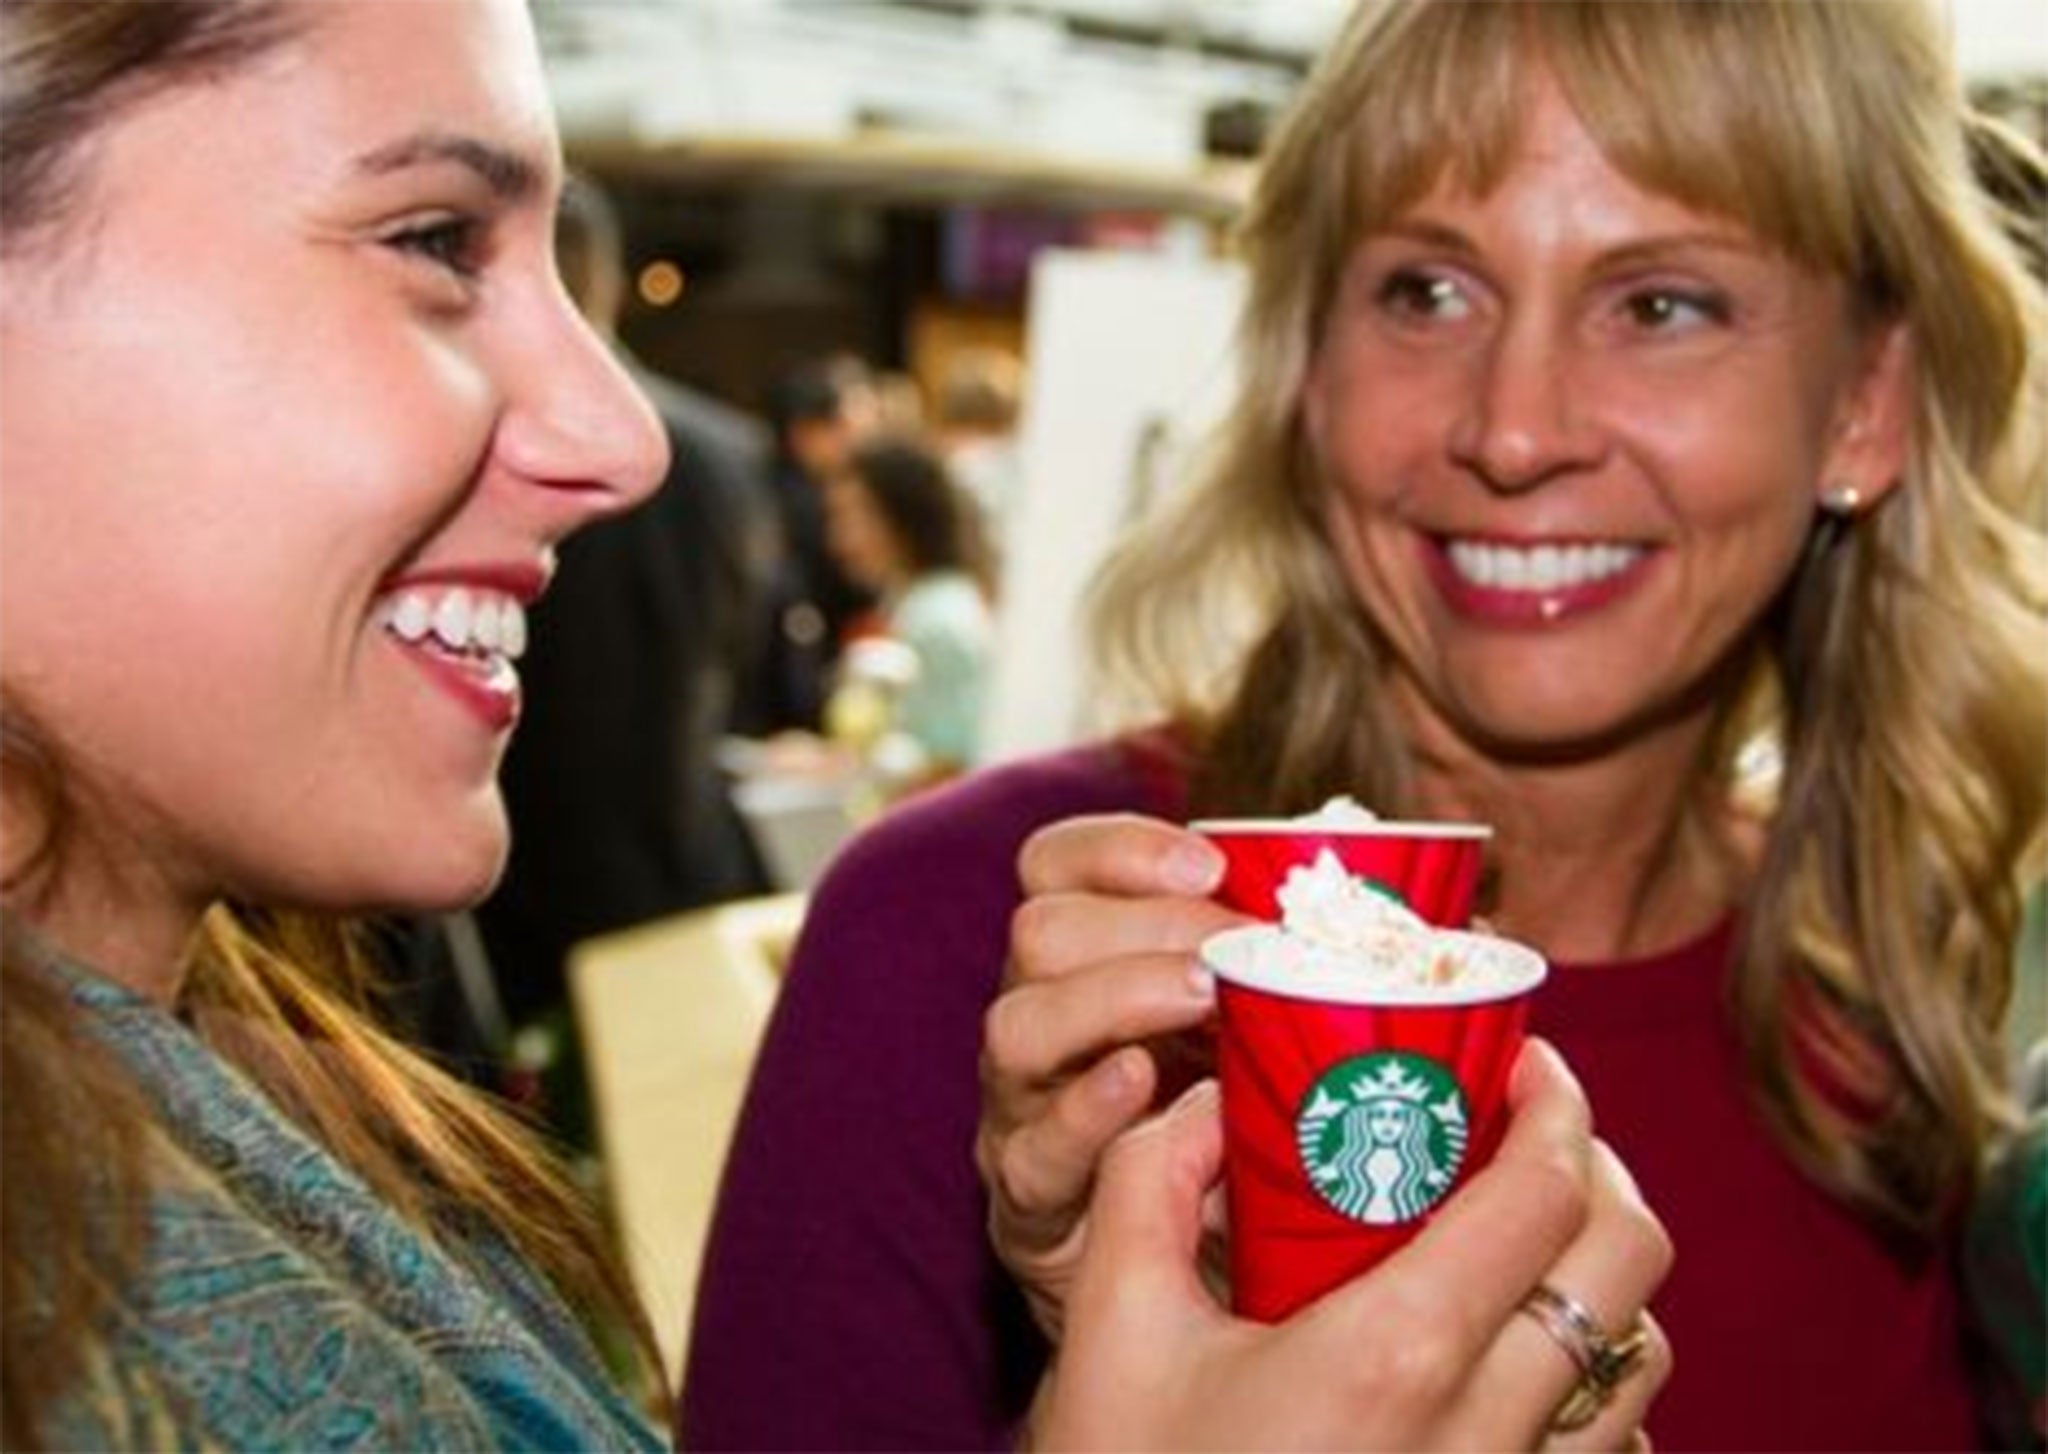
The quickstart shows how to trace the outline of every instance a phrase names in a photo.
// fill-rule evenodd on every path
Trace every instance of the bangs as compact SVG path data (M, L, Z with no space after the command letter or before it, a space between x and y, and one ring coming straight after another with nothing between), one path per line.
M1358 77L1343 148L1352 184L1344 231L1352 240L1411 206L1441 178L1484 195L1514 160L1531 92L1545 72L1554 79L1609 161L1635 184L1699 211L1738 222L1798 263L1875 285L1872 245L1858 219L1863 208L1882 203L1881 163L1865 155L1888 129L1881 118L1853 114L1855 87L1827 83L1846 55L1876 66L1865 31L1840 23L1839 4L1891 11L1894 22L1915 25L1911 11L1877 0L1812 0L1799 6L1754 4L1746 0L1644 0L1623 4L1554 0L1464 0L1408 6L1351 39Z

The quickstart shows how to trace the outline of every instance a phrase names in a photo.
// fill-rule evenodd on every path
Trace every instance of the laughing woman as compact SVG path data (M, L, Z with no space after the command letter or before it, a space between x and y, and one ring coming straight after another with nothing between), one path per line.
M560 537L650 491L662 452L641 402L559 293L550 259L556 143L526 20L516 4L10 4L5 9L4 432L5 972L5 1442L8 1447L647 1446L654 1436L598 1359L581 1319L641 1326L593 1222L518 1126L376 1031L359 1009L347 936L319 912L457 905L491 884L506 844L494 775L517 706L516 641Z

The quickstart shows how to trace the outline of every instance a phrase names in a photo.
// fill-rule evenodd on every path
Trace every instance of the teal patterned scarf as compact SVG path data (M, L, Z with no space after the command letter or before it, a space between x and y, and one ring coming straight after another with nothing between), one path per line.
M59 1447L269 1450L657 1450L665 1443L613 1383L581 1328L548 1286L497 1238L481 1234L460 1260L426 1239L165 1009L89 973L56 964L91 1032L108 1046L158 1109L169 1139L152 1159L148 1237L137 1286L122 1299L121 1326L80 1387L60 1403L48 1428Z

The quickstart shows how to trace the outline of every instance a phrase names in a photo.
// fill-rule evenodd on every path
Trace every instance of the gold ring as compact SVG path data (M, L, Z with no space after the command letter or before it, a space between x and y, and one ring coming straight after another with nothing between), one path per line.
M1581 1377L1554 1415L1552 1428L1566 1433L1587 1426L1607 1406L1616 1388L1640 1360L1648 1333L1639 1319L1620 1340L1612 1339L1584 1303L1545 1284L1537 1287L1521 1305L1521 1310L1531 1316L1554 1340L1578 1368Z

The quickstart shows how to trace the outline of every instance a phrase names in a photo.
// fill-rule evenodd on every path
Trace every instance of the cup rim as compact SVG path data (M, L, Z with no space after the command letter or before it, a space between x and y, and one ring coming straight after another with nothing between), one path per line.
M1369 983L1324 962L1286 968L1275 966L1270 959L1238 946L1284 932L1277 924L1261 923L1233 927L1210 936L1200 944L1200 959L1224 984L1300 1001L1357 1006L1436 1008L1483 1005L1518 999L1535 991L1549 976L1546 958L1528 944L1474 931L1435 929L1432 936L1481 947L1487 955L1511 959L1520 971L1504 982L1495 977L1445 988Z
M1305 838L1350 837L1375 837L1474 840L1491 839L1494 830L1491 825L1419 820L1376 820L1369 823L1321 823L1310 820L1270 818L1204 818L1187 823L1190 830L1205 834Z

